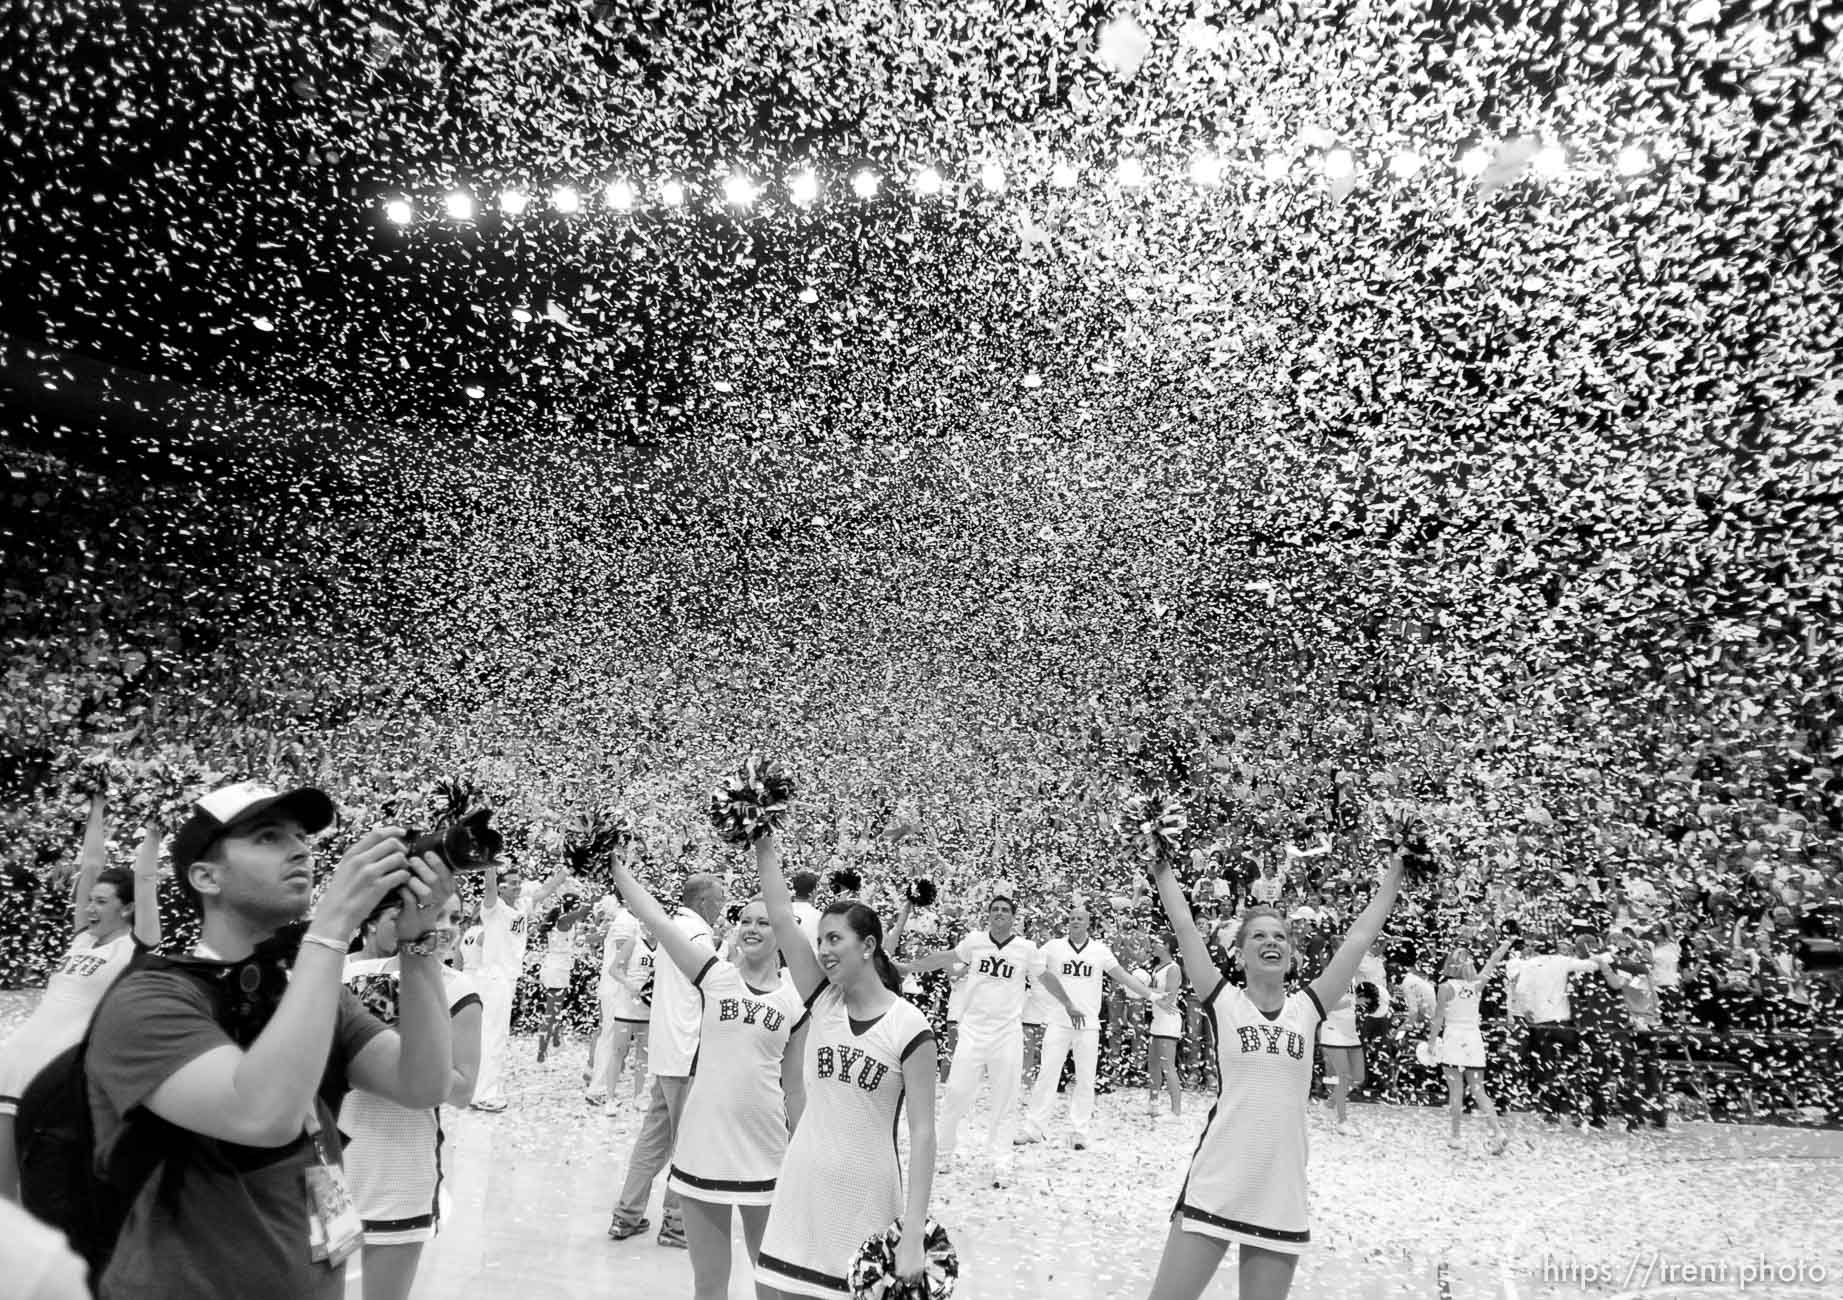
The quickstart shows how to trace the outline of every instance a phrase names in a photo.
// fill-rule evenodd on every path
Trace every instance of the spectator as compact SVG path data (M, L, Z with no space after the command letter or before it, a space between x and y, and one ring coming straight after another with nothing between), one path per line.
M407 858L400 831L386 827L363 836L341 860L309 923L279 999L238 1020L198 977L170 967L132 970L104 999L86 1061L98 1162L104 1167L149 1115L165 1122L162 1164L132 1203L98 1291L103 1300L174 1296L261 1296L265 1300L336 1299L344 1294L344 1259L359 1246L361 1228L344 1187L335 1114L353 1085L417 1109L438 1105L448 1092L451 1060L448 1007L438 959L426 942L452 886L440 860ZM248 782L219 789L201 799L171 845L175 873L202 916L195 957L223 969L260 967L259 949L307 911L314 881L309 837L332 823L333 802L319 790L275 791ZM340 983L346 951L361 923L393 890L402 892L401 1028L391 1032Z
M701 995L673 961L656 961L654 968L654 990L649 1017L649 1049L653 1080L647 1113L633 1145L625 1177L608 1231L610 1238L621 1240L646 1230L650 1223L644 1216L652 1185L671 1157L697 1051L702 1019ZM727 893L722 879L712 874L698 871L687 878L680 892L680 905L671 917L687 940L715 957L717 949L712 927L723 914ZM686 1247L678 1193L667 1188L658 1244L680 1248Z
M1566 1104L1584 1125L1589 1119L1587 1102L1581 1091L1583 1045L1573 1021L1567 981L1572 974L1599 970L1599 962L1566 952L1557 938L1549 941L1554 951L1515 962L1508 967L1515 991L1511 1001L1514 1015L1519 1002L1529 1022L1523 1050L1523 1068L1540 1114L1547 1123L1559 1123L1562 1106Z
M790 882L793 900L792 907L796 922L816 952L818 924L820 913L813 900L819 883L819 878L816 873L803 870L792 875Z

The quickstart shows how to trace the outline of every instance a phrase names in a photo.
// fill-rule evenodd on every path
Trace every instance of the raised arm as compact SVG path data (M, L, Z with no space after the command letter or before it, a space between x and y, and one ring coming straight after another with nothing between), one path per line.
M387 828L367 834L345 855L316 910L308 933L330 941L302 944L288 987L268 1024L246 1050L230 1043L207 1051L173 1072L148 1096L147 1109L171 1123L209 1137L265 1148L283 1145L299 1135L315 1091L325 1071L341 1000L342 953L353 932L381 899L412 877L399 829ZM399 1057L398 1034L385 1032L362 1050L349 1066L354 1083L392 1096ZM418 990L432 971L416 972L407 961L402 972L402 1028L419 1040L411 1061L433 1060L433 1054L419 1049L434 1045L412 1030L426 1000ZM419 1108L437 1104L444 1094L450 1059L446 1005L440 1005L440 1065L428 1096L403 1103ZM439 888L438 873L424 864L418 869L425 889ZM413 965L434 967L434 958L420 958Z
M74 887L72 912L73 938L82 934L89 927L83 918L90 893L107 862L108 815L106 795L98 791L90 797L79 858L79 868Z
M1476 978L1481 988L1488 982L1510 949L1515 936L1506 936L1489 955L1487 962Z
M1149 984L1128 971L1116 960L1107 970L1107 975L1138 998L1149 1000L1155 997L1157 991Z
M1221 973L1209 956L1204 938L1198 929L1183 890L1169 864L1161 859L1153 864L1154 881L1168 921L1178 941L1180 957L1186 974L1200 999L1208 1000L1224 982Z
M807 940L792 909L792 896L781 867L779 849L774 835L772 831L764 834L754 845L760 889L784 961L802 999L810 999L825 981L812 944Z
M1398 848L1391 856L1390 862L1373 897L1354 922L1336 953L1310 986L1321 1006L1328 1008L1348 990L1364 957L1377 938L1398 895L1403 873L1403 860Z
M1428 1032L1428 1041L1437 1041L1443 1025L1447 1008L1452 998L1451 986L1443 982L1436 994L1436 1004Z
M538 888L533 896L533 908L540 907L561 889L569 878L565 867L561 862Z
M135 939L144 947L157 949L162 936L158 897L160 863L159 858L161 835L159 828L150 822L143 829L142 839L137 849L133 870L135 885L134 920L133 926Z
M624 858L613 865L613 877L634 916L654 933L656 941L688 980L695 980L712 957L712 951L688 938L649 890L634 877L631 871L631 861L634 849L631 843Z
M906 896L898 909L893 924L886 933L885 942L888 956L894 961L900 946L901 940L911 917L911 905Z

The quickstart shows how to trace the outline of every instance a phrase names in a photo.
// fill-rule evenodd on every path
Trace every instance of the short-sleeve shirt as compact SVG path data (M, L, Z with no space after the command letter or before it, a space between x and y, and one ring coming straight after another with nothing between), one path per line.
M486 899L481 910L482 931L478 974L516 979L521 972L528 943L536 888L528 884L523 887L518 903L509 907L495 894Z
M1106 972L1119 966L1117 960L1108 945L1091 937L1079 949L1064 936L1045 942L1042 949L1042 962L1044 971L1055 976L1075 1009L1085 1017L1087 1030L1098 1030ZM1051 995L1047 1008L1048 1024L1066 1028L1072 1026L1069 1014L1060 1000Z
M663 1077L689 1077L697 1052L702 1016L702 996L672 960L656 960L653 969L654 990L649 1019L649 1064L653 1074ZM712 956L717 955L710 926L690 909L679 907L672 919L686 938Z
M1029 976L1042 970L1042 958L1035 944L1015 932L1001 944L994 941L987 930L969 932L955 948L955 953L967 966L960 1020L962 1033L1022 1024Z
M344 1269L310 1261L304 1173L316 1160L303 1118L303 1133L281 1148L259 1149L168 1128L177 1144L131 1206L98 1294L106 1300L188 1296L256 1296L339 1300L344 1294ZM198 978L171 970L141 970L128 973L99 1010L86 1065L98 1160L107 1160L119 1145L126 1123L156 1122L144 1104L178 1069L234 1040L216 1021L212 995ZM335 1117L347 1087L347 1066L385 1026L342 988L331 1049L314 1104L322 1140L336 1156L340 1146Z

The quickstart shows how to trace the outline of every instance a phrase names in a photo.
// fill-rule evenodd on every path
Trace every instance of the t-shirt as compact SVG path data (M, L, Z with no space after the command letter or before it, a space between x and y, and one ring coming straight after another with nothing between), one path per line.
M495 892L484 901L481 912L482 934L479 966L475 974L516 980L522 971L528 941L536 889L527 883L522 888L518 904L509 907Z
M817 946L821 913L815 905L806 900L794 900L790 906L795 920L810 945L817 951Z
M1436 1008L1437 992L1433 984L1415 971L1410 970L1404 973L1401 983L1401 994L1407 1016L1412 1023L1425 1023L1430 1022Z
M1569 975L1598 970L1598 963L1592 960L1557 954L1549 954L1521 960L1514 968L1515 998L1533 1023L1568 1021L1572 1018L1568 994Z
M617 968L617 958L620 945L624 942L638 945L640 925L631 912L623 908L608 918L607 928L603 941L601 971L604 978L626 975L625 968ZM628 957L631 962L631 949Z
M44 1224L10 1200L0 1197L0 1277L7 1279L7 1295L15 1300L90 1300L84 1261L72 1251L62 1233Z
M1084 1015L1087 1030L1098 1030L1106 972L1119 966L1108 944L1091 937L1078 948L1065 937L1059 937L1044 944L1042 950L1042 966L1045 972L1055 976L1075 1010ZM1064 1027L1071 1027L1070 1017L1061 1000L1051 993L1046 1008L1047 1024Z
M250 1296L342 1300L345 1269L310 1261L304 1172L317 1161L303 1125L303 1133L282 1147L261 1150L174 1129L177 1144L131 1206L99 1291L100 1300L152 1300L174 1296ZM107 1160L119 1145L127 1123L156 1122L143 1104L176 1071L210 1051L235 1043L216 1021L213 998L198 978L173 970L143 970L127 975L100 1009L86 1063L98 1160ZM346 1091L348 1063L385 1027L342 987L332 1047L314 1104L322 1140L336 1159L341 1148L335 1118Z
M658 960L653 967L654 992L649 1016L649 1061L651 1072L660 1077L689 1077L697 1052L702 1015L702 996L672 960ZM686 938L712 956L717 956L711 928L698 914L680 906L672 919Z
M994 941L987 930L968 933L953 950L967 966L960 1020L962 1034L1022 1024L1028 978L1043 969L1041 956L1035 944L1014 932L1001 944Z

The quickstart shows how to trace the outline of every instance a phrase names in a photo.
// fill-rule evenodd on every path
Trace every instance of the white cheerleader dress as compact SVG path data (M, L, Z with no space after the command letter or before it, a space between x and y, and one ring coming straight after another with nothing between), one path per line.
M1291 994L1272 1018L1255 1006L1241 987L1224 981L1203 1004L1215 1030L1219 1088L1173 1213L1182 1230L1289 1254L1300 1254L1310 1240L1306 1183L1308 1096L1312 1078L1315 1038L1325 1012L1309 987Z
M540 962L540 982L545 989L553 991L567 990L571 987L576 947L576 926L568 929L553 926L548 939L548 946Z
M904 1210L904 1181L895 1138L904 1100L903 1061L934 1036L922 1011L898 998L882 1016L868 1024L850 1022L842 994L826 984L813 1002L805 1055L806 1106L786 1154L756 1267L757 1282L793 1295L849 1297L848 1269L865 1239L886 1229Z
M1444 983L1452 991L1443 1015L1441 1034L1436 1050L1436 1059L1441 1066L1483 1069L1486 1064L1486 1048L1482 1033L1479 1007L1480 981L1453 979Z
M704 1001L695 1069L679 1124L667 1186L684 1197L717 1205L771 1205L788 1141L787 1109L781 1080L782 1064L790 1038L808 1014L792 981L781 975L775 988L760 991L748 985L735 965L712 957L693 981Z
M356 1089L347 1093L339 1114L339 1128L346 1137L343 1166L355 1208L363 1224L366 1243L375 1246L431 1241L437 1230L439 1192L443 1174L441 1151L444 1139L438 1108L410 1109L375 1094ZM400 987L399 958L347 958L343 980L371 1012L391 1026L397 1025ZM451 1018L483 1002L470 976L444 966L442 972Z

